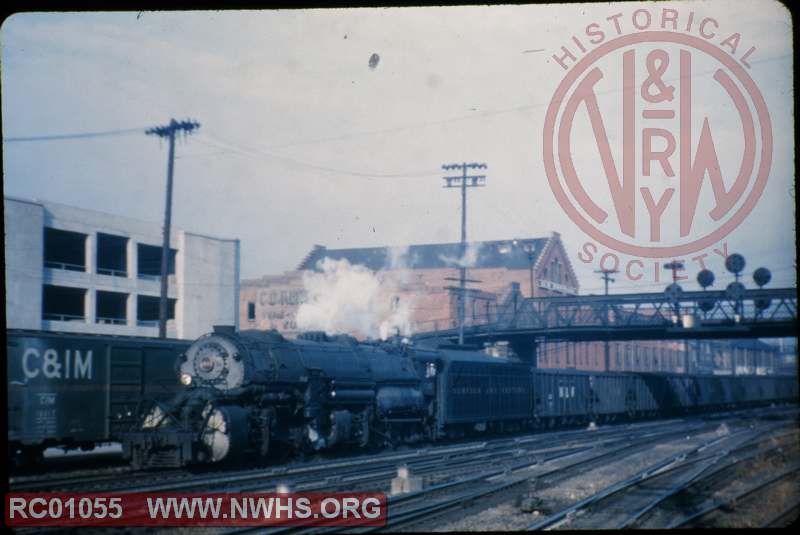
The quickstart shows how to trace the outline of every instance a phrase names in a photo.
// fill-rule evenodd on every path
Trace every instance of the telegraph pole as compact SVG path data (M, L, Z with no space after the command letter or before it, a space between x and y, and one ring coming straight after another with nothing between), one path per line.
M672 285L668 286L666 290L667 295L673 297L671 307L674 312L676 323L681 321L680 306L679 296L683 291L677 283L678 278L677 271L684 269L684 264L674 260L664 265L664 269L671 269L673 281ZM690 357L689 344L687 339L682 340L684 355L684 374L689 374L689 368L691 361Z
M461 209L462 220L460 254L460 269L458 305L459 323L459 345L463 345L464 339L464 328L466 285L466 197L467 187L480 187L485 180L486 175L468 175L468 169L483 169L487 168L486 164L480 163L460 164L455 164L443 165L442 168L446 170L458 169L462 170L462 176L449 176L443 177L446 181L445 188L457 187L461 187L462 197L462 211Z
M604 275L602 277L605 283L605 295L607 298L609 287L608 288L609 281L612 282L616 281L610 277L610 275L618 272L615 270L611 271L603 269L594 272L596 273L601 273ZM605 371L610 371L610 357L609 342L606 335L606 339L604 345L604 359ZM606 320L609 321L609 315L608 304L606 304Z
M618 272L616 270L610 271L604 269L600 270L596 270L595 273L601 273L604 275L601 277L605 283L605 296L608 296L609 287L608 284L609 282L613 282L616 280L609 277L611 275Z
M159 338L166 338L166 332L168 301L169 248L170 242L171 214L173 179L175 133L183 130L184 136L200 126L197 122L189 121L177 122L172 118L168 126L155 127L146 131L146 135L156 135L160 137L169 139L169 149L167 179L166 201L161 264L161 286L159 306Z

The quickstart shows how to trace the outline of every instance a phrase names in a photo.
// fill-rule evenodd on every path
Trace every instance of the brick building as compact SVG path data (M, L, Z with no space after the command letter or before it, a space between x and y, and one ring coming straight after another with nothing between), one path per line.
M332 265L359 266L360 274L372 276L376 282L373 299L378 322L385 322L399 310L407 310L406 325L410 333L457 327L460 243L447 243L374 248L332 249L316 246L299 265L297 270L241 282L240 329L275 329L287 336L296 336L304 326L297 322L298 308L312 300L303 279L322 273ZM558 233L553 233L546 238L489 241L469 243L466 255L468 280L465 307L465 326L494 321L498 305L502 303L514 282L518 285L526 296L543 297L578 294L579 285Z
M450 243L388 248L329 249L316 245L294 271L240 282L240 329L275 329L290 338L306 330L326 330L376 338L397 333L406 334L457 328L460 243ZM605 371L606 352L610 371L641 371L722 374L771 374L781 369L785 356L775 347L757 340L700 340L696 341L627 341L547 342L536 347L537 367ZM508 298L549 297L579 294L579 285L558 233L545 238L491 241L470 244L466 256L468 261L465 326L496 322L498 310ZM370 306L362 308L366 323L308 323L305 312L322 299L317 287L320 281L339 297L322 308L326 314L340 314L368 293ZM499 344L486 351L501 358L509 353L509 347ZM344 279L342 265L353 278L345 288L332 288Z

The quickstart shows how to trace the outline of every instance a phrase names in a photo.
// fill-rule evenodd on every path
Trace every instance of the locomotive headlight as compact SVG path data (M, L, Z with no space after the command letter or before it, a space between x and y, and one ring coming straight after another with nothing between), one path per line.
M181 383L185 386L190 386L192 383L193 379L191 375L186 373L184 373L180 375L180 379Z

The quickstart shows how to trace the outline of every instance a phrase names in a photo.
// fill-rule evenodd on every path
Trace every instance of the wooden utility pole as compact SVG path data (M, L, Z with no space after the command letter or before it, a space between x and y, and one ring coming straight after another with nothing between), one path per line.
M617 270L608 270L602 269L599 271L595 271L595 273L603 273L602 277L605 282L605 295L607 298L609 288L608 283L616 280L610 277L611 274L617 273ZM604 343L604 365L605 367L604 371L610 371L610 355L609 340L607 339L608 333L606 333L606 339ZM606 302L606 321L610 321L610 312L608 308L608 304Z
M458 300L459 328L459 345L463 345L464 339L464 327L466 288L466 188L483 186L482 182L486 179L486 175L477 175L467 176L468 169L485 169L487 164L469 163L457 164L443 165L442 168L446 170L458 169L462 170L462 176L450 176L444 177L447 183L444 187L448 188L453 187L460 187L462 192L462 208L461 212L462 218L460 256L460 282Z
M609 286L608 287L609 282L614 282L616 279L610 278L610 274L611 275L618 272L617 270L606 270L604 269L600 270L595 270L595 273L601 273L603 274L601 278L605 281L605 296L608 296Z
M184 136L200 126L197 122L189 121L178 122L171 118L170 125L152 128L146 131L146 135L156 135L160 137L169 139L169 148L167 182L165 216L162 251L161 268L161 286L159 306L159 338L166 338L166 330L168 306L168 284L170 249L171 211L173 180L175 133L183 130Z

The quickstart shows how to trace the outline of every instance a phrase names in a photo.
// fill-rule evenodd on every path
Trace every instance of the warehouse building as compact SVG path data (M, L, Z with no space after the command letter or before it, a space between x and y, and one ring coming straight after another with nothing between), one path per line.
M372 307L367 312L376 324L391 324L393 331L386 333L360 331L362 335L377 337L386 334L406 334L439 330L457 327L461 248L461 243L448 243L372 248L331 249L316 245L301 262L296 270L277 275L266 275L259 279L243 280L241 284L240 325L242 329L274 329L291 338L308 329L326 330L323 325L304 324L297 312L305 305L306 309L322 296L308 293L309 280L316 274L322 276L332 268L357 267L364 283L375 282ZM522 288L525 296L544 297L579 294L579 285L558 233L543 238L503 240L469 243L466 251L467 281L465 296L465 327L496 321L497 310L513 287ZM353 300L363 288L349 288ZM340 312L348 303L341 303L335 312ZM402 324L396 320L402 316Z
M4 197L5 210L6 304L6 328L155 337L158 333L163 229L161 225L45 201L33 201ZM171 233L169 273L167 338L192 339L212 330L214 325L233 325L238 321L239 269L239 241L204 236L173 228Z
M460 243L373 248L331 249L316 245L293 271L241 282L240 329L274 329L291 338L307 330L350 333L359 337L381 338L395 334L411 334L457 328L459 320L458 305ZM784 358L777 347L755 340L718 340L672 341L641 340L637 341L555 341L539 344L535 352L536 367L593 371L639 371L714 374L770 374L780 372ZM468 267L464 322L466 327L497 321L497 313L509 299L520 303L526 297L550 297L578 295L579 285L558 233L553 232L548 238L520 239L470 243L466 255ZM308 320L320 320L319 314L341 315L356 302L362 301L363 293L369 293L370 306L362 309L366 321L345 323L338 319L328 323ZM509 355L510 347L500 343L485 349L488 353L501 358ZM341 280L351 280L348 286L336 287ZM319 282L330 295L319 293ZM323 306L319 303L332 295L333 299ZM306 314L309 310L317 312L317 316Z

